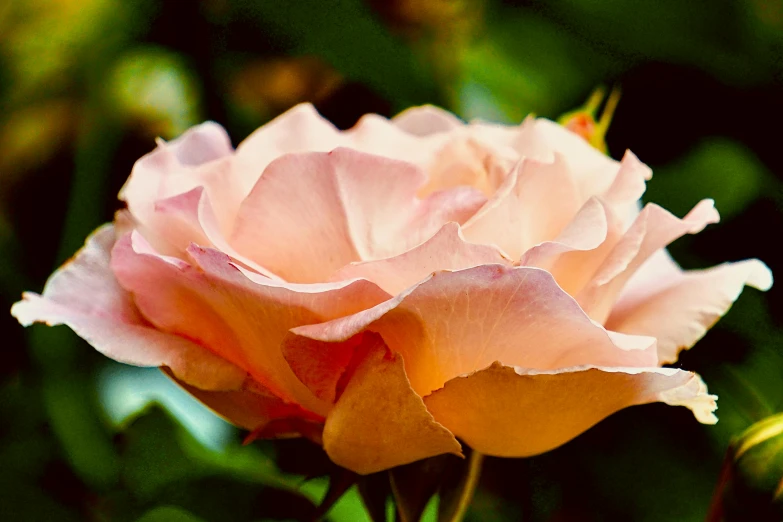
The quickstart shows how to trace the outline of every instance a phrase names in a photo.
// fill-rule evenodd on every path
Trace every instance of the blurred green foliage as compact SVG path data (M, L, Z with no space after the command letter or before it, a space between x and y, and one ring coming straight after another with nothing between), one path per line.
M783 2L772 0L714 0L638 2L615 0L288 0L284 2L240 0L6 0L0 6L0 299L7 310L24 289L40 290L48 273L79 247L86 235L119 207L114 197L136 159L153 147L153 137L171 138L205 118L226 125L236 143L253 129L297 102L311 101L338 126L349 127L364 112L394 113L416 103L440 103L462 116L517 122L529 113L552 118L582 103L597 84L620 85L625 92L606 140L615 158L628 147L656 170L646 196L682 216L702 196L715 198L724 223L672 247L675 257L686 267L701 267L732 259L760 257L780 274L783 266L778 237L783 229L779 122L783 120ZM0 519L19 521L199 521L308 520L328 488L324 479L304 480L303 475L322 455L305 443L240 445L241 434L211 417L192 415L198 404L175 406L173 386L150 393L152 381L127 377L66 329L37 327L25 332L6 314L0 316L4 360L0 373ZM720 423L712 428L696 424L686 411L653 405L621 412L560 449L530 460L488 459L469 520L582 521L703 521L729 439L765 416L783 410L782 291L776 288L764 296L750 290L708 336L682 358L682 366L700 372L720 399ZM329 512L331 520L366 520L356 487ZM198 436L208 424L223 438L213 446ZM106 394L121 388L125 403ZM435 506L430 504L424 519L434 518Z

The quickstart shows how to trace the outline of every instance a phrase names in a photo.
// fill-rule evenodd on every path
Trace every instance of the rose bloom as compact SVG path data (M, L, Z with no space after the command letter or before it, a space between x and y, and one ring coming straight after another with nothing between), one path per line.
M409 109L391 120L367 114L350 131L338 131L309 105L299 105L253 133L234 150L225 131L215 123L203 123L138 160L119 196L126 205L113 222L98 229L75 257L52 275L41 295L29 293L11 311L21 323L65 324L105 355L127 364L160 367L195 397L234 424L252 431L252 437L306 436L320 443L334 462L359 473L371 473L443 453L462 454L458 437L480 453L508 457L532 456L558 447L621 408L658 401L689 408L701 423L714 423L715 398L695 373L661 366L676 361L679 352L692 346L731 305L746 284L765 290L772 284L771 273L761 261L751 260L683 272L664 250L669 243L719 220L711 200L701 201L682 219L654 204L638 204L652 171L628 151L620 163L600 153L577 135L548 120L530 118L517 127L462 120L430 106Z

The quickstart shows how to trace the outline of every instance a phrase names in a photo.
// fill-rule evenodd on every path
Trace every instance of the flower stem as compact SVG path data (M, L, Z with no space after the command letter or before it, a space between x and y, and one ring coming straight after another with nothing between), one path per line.
M469 457L467 476L463 487L460 492L457 503L457 506L448 522L461 522L464 518L467 512L469 506L473 498L479 479L484 458L483 454L473 449Z

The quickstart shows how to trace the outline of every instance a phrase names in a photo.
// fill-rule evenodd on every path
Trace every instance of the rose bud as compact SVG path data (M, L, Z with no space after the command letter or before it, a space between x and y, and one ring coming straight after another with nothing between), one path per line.
M41 295L29 293L11 311L21 323L65 324L108 357L128 364L159 367L215 412L260 437L304 435L320 442L333 462L364 475L444 453L462 453L457 437L480 453L508 457L532 456L560 446L621 408L653 402L688 407L702 423L715 423L716 402L698 375L683 369L663 367L696 342L731 306L746 284L765 290L772 284L770 271L758 259L731 263L704 270L683 271L668 255L664 247L683 235L696 233L719 218L711 200L701 201L682 219L654 204L638 205L652 172L629 151L618 163L553 121L529 118L518 127L463 121L429 105L408 110L391 120L368 114L350 131L339 131L307 105L299 105L256 131L234 149L224 130L216 123L203 123L138 160L119 196L127 205L112 223L99 228L75 257L51 276Z
M711 514L708 520L731 522L749 520L749 515L756 522L776 522L783 519L783 414L777 414L756 423L751 426L732 442L726 460Z

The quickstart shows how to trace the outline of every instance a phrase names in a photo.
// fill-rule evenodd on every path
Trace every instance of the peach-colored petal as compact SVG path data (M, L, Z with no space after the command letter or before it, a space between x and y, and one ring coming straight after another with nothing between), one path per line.
M468 186L476 188L489 197L493 195L502 184L507 174L516 162L516 156L508 154L480 142L468 134L467 136L457 136L448 141L431 156L430 161L425 165L428 176L428 182L419 191L419 196L426 196L436 191L461 186Z
M639 267L656 252L684 234L700 232L708 224L717 222L719 217L711 200L702 200L684 219L679 219L657 205L647 204L629 229L617 243L598 269L592 279L578 295L577 300L585 311L596 321L604 323L624 286Z
M485 200L481 194L469 188L438 192L423 201L416 198L416 192L425 180L423 172L410 164L346 149L338 149L330 153L316 153L288 155L271 163L241 207L231 244L235 250L289 281L304 282L326 281L335 270L352 262L389 257L401 253L431 237L445 223L451 221L463 222Z
M406 376L402 358L397 354L390 353L379 339L367 337L372 341L361 348L360 360L342 394L328 415L323 433L324 450L335 463L361 474L373 473L429 457L446 453L461 455L461 446L451 433L431 418L421 398L413 390Z
M189 130L180 137L170 142L159 140L157 148L137 161L128 180L121 190L119 196L138 220L145 222L154 211L154 205L159 200L185 193L199 186L205 187L221 219L230 220L232 208L237 205L241 197L233 175L232 149L230 141L224 129L216 123L207 122Z
M646 286L644 291L621 296L607 321L607 328L632 334L655 336L658 340L658 350L661 363L674 363L680 351L689 348L705 334L708 328L726 313L746 285L765 291L772 286L772 275L768 268L757 259L733 263L727 263L709 269L681 272L670 278L658 280L656 285Z
M639 214L640 206L639 202L646 189L646 182L652 178L652 170L638 159L629 149L623 157L615 178L611 185L602 196L603 200L613 207L615 213L620 216L625 227L629 226Z
M294 375L281 354L280 344L290 328L329 320L366 309L387 299L388 295L368 281L322 285L285 285L256 274L257 279L252 280L230 262L230 257L217 251L194 246L188 249L189 263L157 255L139 234L135 232L118 240L112 252L112 268L121 285L133 294L136 304L147 319L162 331L174 333L194 340L247 371L257 381L284 400L296 402L316 413L324 412L326 405L315 397Z
M653 366L658 363L654 339L646 338L631 343L627 337L616 343L603 328L593 323L572 298L560 289L550 274L543 270L525 267L509 268L498 265L484 265L455 272L438 272L417 286L393 299L358 314L322 324L305 326L291 330L294 334L321 341L342 342L365 330L379 333L391 350L402 355L414 390L423 396L440 387L451 378L480 369L495 361L532 368L547 369L584 364L636 366Z
M449 112L431 105L422 106L409 108L395 116L392 121L396 126L405 131L416 136L425 136L442 132L446 132L458 128L462 127L466 124Z
M249 193L267 166L275 159L287 153L314 152L327 152L345 145L345 139L337 128L330 122L322 117L310 103L302 103L292 108L252 133L237 148L236 154L238 163L242 166L239 180L245 194Z
M570 172L562 157L557 156L553 163L544 163L534 160L522 160L510 173L493 198L482 207L463 227L463 232L467 240L477 243L498 245L511 259L518 259L530 248L542 242L554 239L576 215L582 204Z
M44 322L51 326L65 324L102 353L120 362L140 366L168 366L179 379L196 387L213 390L238 388L246 377L246 372L188 339L156 330L140 315L128 293L120 287L109 267L109 256L114 240L113 226L108 225L100 228L90 236L84 248L69 262L51 276L44 289L42 296L30 293L24 294L24 299L13 306L12 313L24 326L37 322Z
M440 270L458 270L486 264L501 264L510 266L511 262L494 247L467 243L463 238L458 224L452 222L445 225L431 238L422 244L400 255L382 260L353 263L344 267L336 272L331 279L336 281L360 278L369 280L375 283L391 295L395 295L421 281L434 272Z
M367 114L362 116L355 126L343 133L345 140L345 146L360 151L381 156L392 159L404 160L425 169L431 162L440 144L445 142L449 138L445 136L437 136L422 137L414 136L403 130L384 117L374 114Z
M614 181L618 171L618 163L590 145L586 140L556 123L542 118L535 119L529 118L520 126L512 145L521 156L545 162L552 162L557 155L561 155L571 171L582 202L592 196L600 195L607 191Z
M677 369L649 368L612 368L580 367L549 371L541 371L513 368L496 363L483 370L450 380L445 386L424 399L429 410L438 421L476 450L489 455L505 457L525 457L542 453L562 445L618 410L631 406L659 401L689 407L700 422L714 423L715 396L707 395L706 388L697 375Z
M230 423L248 430L261 430L275 420L288 419L301 419L307 421L318 421L323 422L323 418L305 410L298 405L286 403L259 384L250 380L240 390L224 391L209 391L196 388L176 378L176 382L197 399ZM268 436L275 436L273 432Z

